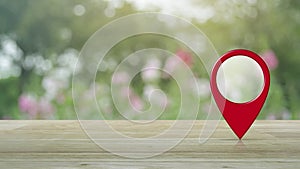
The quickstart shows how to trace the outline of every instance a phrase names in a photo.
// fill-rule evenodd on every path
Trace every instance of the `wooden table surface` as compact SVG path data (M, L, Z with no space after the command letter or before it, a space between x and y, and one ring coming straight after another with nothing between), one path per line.
M225 121L220 121L219 125L209 140L203 144L199 144L199 135L205 121L197 121L192 129L184 140L175 147L168 151L156 156L150 158L136 159L121 157L105 151L93 142L85 133L82 129L78 121L0 121L0 168L6 169L11 168L37 168L41 169L46 168L64 169L79 168L183 168L285 168L300 168L300 121L256 121L240 143L236 137L228 126ZM134 137L143 135L147 136L157 129L160 129L170 125L173 121L158 121L148 130L144 128L142 133L135 125L129 125L123 121L109 121L115 128ZM95 125L95 130L102 130L97 125L101 125L105 121L90 121L91 125ZM103 131L107 140L111 139L109 131ZM180 121L182 126L191 121ZM178 133L183 131L176 131L172 137L175 138ZM150 147L144 151L152 151ZM124 146L121 141L118 146ZM140 153L137 149L136 153Z

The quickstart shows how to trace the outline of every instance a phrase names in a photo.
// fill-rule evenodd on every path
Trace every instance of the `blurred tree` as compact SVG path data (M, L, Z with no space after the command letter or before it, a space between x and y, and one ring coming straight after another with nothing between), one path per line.
M45 1L29 0L18 1L16 0L2 0L0 3L0 35L7 36L11 39L16 42L17 46L22 50L22 59L16 63L20 69L20 76L7 79L0 80L1 88L6 89L0 97L0 107L6 107L0 111L0 118L6 115L14 117L11 118L20 118L19 114L11 112L16 112L18 105L18 97L25 92L30 92L39 96L43 95L44 90L41 84L44 76L47 75L47 71L42 71L38 69L43 69L43 63L48 63L48 66L55 67L59 55L64 53L66 49L71 48L75 49L79 51L88 38L98 29L113 18L122 16L130 13L134 10L126 3L123 8L118 10L118 14L107 17L103 11L108 5L106 1L92 1L70 0L61 1L59 0L49 0ZM69 106L73 105L68 100ZM70 95L70 92L65 92ZM59 117L64 119L64 116Z

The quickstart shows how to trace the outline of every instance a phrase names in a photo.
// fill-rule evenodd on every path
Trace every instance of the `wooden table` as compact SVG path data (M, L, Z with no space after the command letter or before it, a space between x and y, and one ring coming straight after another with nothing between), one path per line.
M199 144L199 135L200 131L203 126L203 121L197 121L191 131L182 142L172 149L159 155L150 158L138 159L126 158L115 155L102 149L89 138L82 129L78 121L0 121L0 168L6 169L11 168L53 168L58 169L85 168L252 168L300 168L300 121L256 121L240 143L231 130L225 122L221 121L211 138L205 144ZM157 121L151 130L145 130L141 134L135 125L129 125L123 121L108 121L116 127L126 133L134 135L138 133L142 135L152 134L146 131L154 131L165 127L172 123L172 121ZM105 121L91 121L91 125L102 125ZM107 140L111 139L110 134L103 131L107 135ZM181 121L182 126L190 121ZM97 126L94 130L102 130ZM173 137L176 138L176 131ZM122 141L118 144L122 145Z

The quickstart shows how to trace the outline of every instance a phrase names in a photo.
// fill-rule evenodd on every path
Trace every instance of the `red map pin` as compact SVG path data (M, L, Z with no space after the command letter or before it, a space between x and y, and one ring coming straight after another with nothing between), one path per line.
M270 83L270 75L269 70L266 64L262 58L255 53L251 51L242 49L238 49L236 50L232 50L225 54L221 57L219 59L215 64L212 71L210 84L212 93L214 97L216 103L224 118L227 122L236 135L237 135L240 140L248 130L258 115L267 97L269 89ZM242 103L235 103L228 100L221 94L217 86L216 79L217 74L218 70L223 62L230 58L235 56L245 56L250 58L257 62L261 68L264 76L264 84L262 92L254 99L248 102Z

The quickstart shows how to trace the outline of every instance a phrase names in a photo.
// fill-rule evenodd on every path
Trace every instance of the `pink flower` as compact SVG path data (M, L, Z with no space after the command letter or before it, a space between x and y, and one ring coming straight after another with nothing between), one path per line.
M192 66L193 62L193 60L192 55L188 52L181 49L182 50L178 50L176 53L177 56L179 56L179 58L183 60L185 63L186 64L189 66Z
M39 118L45 118L44 114L45 115L48 115L54 113L55 110L50 101L44 98L43 98L39 100L29 95L21 95L19 98L19 108L21 112L27 113L30 119Z
M125 98L123 99L129 99L130 103L133 108L134 109L138 111L142 110L144 106L143 102L139 96L135 94L133 90L129 87L123 87L121 90L121 96Z
M189 52L182 50L178 50L176 53L176 55L181 59L178 59L175 57L174 56L168 57L165 63L165 65L163 69L167 73L163 73L162 76L164 78L169 78L171 74L178 70L180 70L180 68L183 68L184 64L179 60L182 60L187 66L191 67L193 63L193 59L191 54Z
M270 50L269 50L265 52L264 52L261 56L266 63L270 70L272 70L276 69L278 65L278 61L276 56L274 52Z
M28 113L31 117L33 117L37 115L38 111L38 103L35 98L31 97L33 96L25 95L21 95L19 98L19 107L20 111Z
M50 102L46 99L41 99L39 102L39 112L43 114L50 114L54 113L54 108Z
M130 98L130 101L133 108L138 111L142 110L144 106L143 102L140 98L140 97L136 95L132 95Z
M26 112L28 110L30 103L31 102L27 96L25 96L21 95L19 98L19 108L22 112Z
M266 120L276 120L278 118L273 114L269 114L268 116L267 114Z
M176 53L176 54L180 59L176 59L178 58L171 56L173 57L168 57L165 63L163 70L167 72L163 74L163 78L168 78L171 76L169 75L175 72L173 71L179 70L182 64L180 60L181 59L187 66L192 66L193 62L192 55L189 53L183 50L178 50Z

